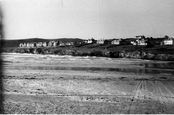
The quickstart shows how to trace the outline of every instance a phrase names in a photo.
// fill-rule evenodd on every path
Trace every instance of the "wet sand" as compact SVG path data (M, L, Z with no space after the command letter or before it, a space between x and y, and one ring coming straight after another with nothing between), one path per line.
M82 57L60 56L41 55L23 54L4 54L4 75L3 77L4 89L3 93L5 97L4 105L5 113L13 114L18 113L24 114L25 113L63 113L86 114L84 113L104 114L133 113L161 113L165 114L170 113L174 113L174 68L173 63L153 61L122 59L116 59L93 57Z

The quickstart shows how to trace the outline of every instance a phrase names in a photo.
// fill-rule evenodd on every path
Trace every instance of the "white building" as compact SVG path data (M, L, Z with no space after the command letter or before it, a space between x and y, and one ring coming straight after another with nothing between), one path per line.
M147 44L145 40L146 39L137 39L136 41L137 45L147 45Z
M35 45L38 47L42 47L43 45L43 43L41 42L39 42Z
M50 41L48 44L49 47L53 47L53 42L55 41Z
M174 40L172 39L166 39L161 43L164 45L173 45L174 44Z
M111 44L119 45L121 40L122 39L115 39L111 41Z
M59 46L66 46L66 44L62 42L61 43L60 41Z
M92 43L93 42L92 39L88 39L87 42L88 43Z
M53 47L57 47L58 46L58 42L53 41Z
M36 43L30 43L30 47L32 48L36 47Z
M23 43L23 47L27 47L27 44L25 43Z
M23 43L20 43L19 46L21 49L23 47Z
M48 45L48 43L47 42L43 42L43 47L47 47Z
M98 41L97 39L97 44L104 44L105 39L104 41L104 39L99 39Z

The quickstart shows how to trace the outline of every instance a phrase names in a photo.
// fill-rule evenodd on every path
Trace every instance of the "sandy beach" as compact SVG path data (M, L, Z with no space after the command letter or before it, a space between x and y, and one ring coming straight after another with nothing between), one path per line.
M162 114L174 113L174 64L171 62L156 61L123 59L115 59L99 57L81 57L50 55L26 54L14 54L3 54L3 73L4 93L4 107L5 113L12 114L36 114L47 113L49 114L54 113L59 114L63 113L78 114L87 114L91 113L96 114L117 114L130 113L134 114L138 113L151 114Z

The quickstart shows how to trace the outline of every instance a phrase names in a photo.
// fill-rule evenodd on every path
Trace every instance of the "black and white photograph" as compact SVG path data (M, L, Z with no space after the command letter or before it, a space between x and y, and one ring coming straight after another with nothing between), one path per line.
M174 114L174 0L0 0L0 114Z

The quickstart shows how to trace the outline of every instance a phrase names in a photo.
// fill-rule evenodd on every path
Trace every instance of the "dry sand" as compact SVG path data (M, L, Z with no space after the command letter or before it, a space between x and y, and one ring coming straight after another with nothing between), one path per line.
M74 64L72 60L70 61L65 61L65 60L58 64L54 64L54 60L48 61L41 61L25 60L21 60L17 57L10 60L10 56L8 56L4 65L4 74L3 78L4 88L4 98L5 96L4 107L5 113L12 114L20 113L21 114L35 114L46 113L50 114L52 113L59 114L63 113L78 114L86 114L90 113L97 114L105 114L136 113L149 113L154 114L161 113L166 114L170 113L174 113L174 85L173 76L170 72L166 73L154 74L147 74L131 72L124 72L107 71L100 70L92 71L92 69L86 70L80 70L67 69L70 65L73 67L82 67L86 64L86 66L91 67L101 67L100 63L96 64L96 66L92 63L88 63L82 61L80 65ZM106 68L110 68L109 64L113 65L109 60L106 64ZM55 69L55 67L66 67L63 69ZM134 67L135 65L128 64L129 66ZM125 63L125 61L118 61L121 63ZM124 68L126 66L119 66Z

